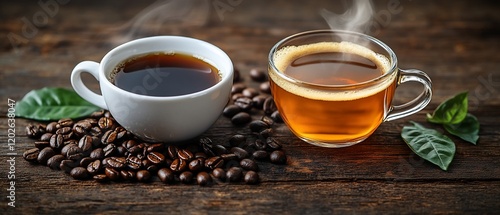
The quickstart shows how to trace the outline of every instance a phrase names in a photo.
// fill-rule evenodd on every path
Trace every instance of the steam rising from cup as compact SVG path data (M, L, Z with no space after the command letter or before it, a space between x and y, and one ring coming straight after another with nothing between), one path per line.
M354 0L351 8L341 14L337 14L332 12L325 9L321 9L320 13L327 23L332 30L341 30L358 32L363 33L367 31L373 14L373 9L371 1L365 0Z

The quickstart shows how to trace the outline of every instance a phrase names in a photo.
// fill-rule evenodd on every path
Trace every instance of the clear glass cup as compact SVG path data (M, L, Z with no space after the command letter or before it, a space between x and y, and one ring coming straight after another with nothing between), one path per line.
M397 58L391 48L376 38L364 34L346 31L326 30L316 30L296 34L279 41L270 51L268 72L270 80L272 94L279 111L286 124L296 136L308 143L319 146L333 148L350 146L363 141L371 135L379 126L382 122L398 119L415 113L425 108L432 98L432 83L427 74L419 70L411 69L405 70L398 68ZM345 69L327 64L322 65L323 76L319 82L311 81L316 74L315 67L311 67L306 71L297 71L303 76L291 75L291 68L300 61L311 63L317 61L315 56L320 56L320 62L338 62L338 59L328 59L330 55L338 57L340 53L342 57L342 62L350 64L356 64L354 57L370 62L381 72L365 80L358 81L354 80L354 76L364 76ZM406 82L417 82L423 85L423 91L414 99L402 105L391 105L397 87ZM350 80L342 83L320 83L326 79L339 80ZM352 74L354 82L350 79Z

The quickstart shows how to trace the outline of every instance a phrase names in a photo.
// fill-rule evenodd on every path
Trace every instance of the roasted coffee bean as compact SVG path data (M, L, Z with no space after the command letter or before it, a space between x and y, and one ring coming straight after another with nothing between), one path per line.
M72 127L74 123L74 121L72 119L68 118L64 118L59 120L58 119L58 123L63 127Z
M119 126L114 129L114 130L117 134L116 139L118 140L122 140L127 138L131 135L130 134L127 130L120 126Z
M139 170L138 172L137 170L136 177L139 182L146 182L150 181L151 177L151 173L149 171L145 170Z
M97 127L93 127L89 130L89 134L93 136L100 136L102 133L102 131L99 127L95 126Z
M219 156L213 156L215 157L211 157L205 160L205 165L206 167L211 169L220 168L224 166L224 160Z
M47 160L47 166L54 170L60 170L60 167L61 161L65 159L65 157L63 155L59 154L53 156Z
M255 88L247 88L243 90L242 93L245 97L252 98L253 98L258 95L259 95L258 89L257 91Z
M239 106L232 104L227 106L226 106L223 111L223 115L226 117L232 118L230 117L232 117L238 113L242 112L242 110Z
M239 97L241 98L237 98L234 102L235 105L239 106L242 110L243 111L249 111L251 110L253 106L253 102L251 98L245 97Z
M245 183L248 184L258 184L260 180L259 174L254 171L249 171L245 174L244 179Z
M95 175L99 173L103 168L103 166L101 160L96 160L87 165L87 170L90 174Z
M266 123L260 120L255 120L251 122L250 121L249 127L252 132L254 132L258 133L270 127L269 126L267 123Z
M252 80L258 82L262 82L266 80L267 76L266 72L265 71L261 69L254 68L250 70L250 76Z
M152 163L156 164L160 164L164 162L165 160L165 156L159 152L158 152L152 151L154 152L151 152L146 156L148 160Z
M66 156L66 158L74 160L77 160L77 157L74 156L79 156L76 154L82 153L82 149L77 146L78 145L73 144L69 144L65 146L64 146L62 150L61 151L62 154ZM73 158L70 158L71 157Z
M237 135L234 135L229 139L230 145L234 147L235 146L239 146L243 145L246 141L246 136L239 134L235 134Z
M29 138L39 138L44 132L45 134L45 129L41 129L41 126L39 125L35 125L31 124L26 127L26 133Z
M207 156L215 156L216 154L212 149L212 145L204 144L203 143L202 147L205 154L207 154Z
M190 161L193 157L194 159L194 155L191 151L184 149L179 149L178 152L178 158L188 161Z
M233 153L227 153L225 154L221 154L220 157L225 161L236 160L240 158L235 154Z
M127 162L127 166L131 169L137 170L141 168L142 167L142 163L141 159L137 158L139 157L133 156L129 156L129 158L128 156L126 160Z
M263 109L265 114L268 115L269 115L276 111L277 109L277 108L274 101L273 97L268 97L265 101L263 105Z
M263 131L259 132L259 135L264 138L266 138L271 137L273 133L273 129L271 128L267 128L269 129L264 129Z
M105 173L108 178L112 181L116 181L120 179L120 173L116 170L110 167L106 167L104 170Z
M199 152L195 153L195 158L203 158L204 159L208 158L207 154L203 152Z
M235 93L237 94L233 94L231 97L231 100L234 101L238 100L240 98L247 98L241 93Z
M105 132L101 138L101 142L106 145L107 144L114 143L116 139L117 134L116 132L112 130L109 130Z
M116 149L116 155L119 156L125 156L125 155L127 152L127 150L122 146L117 146Z
M164 144L160 143L156 143L158 144L153 144L148 146L146 149L147 152L160 152L164 150Z
M230 151L237 156L240 160L248 157L249 155L247 151L242 148L238 147L232 147Z
M179 176L179 179L181 183L188 184L192 183L193 179L193 173L189 171L184 171L186 172L182 172Z
M78 145L78 146L81 150L82 148L82 153L86 154L90 154L93 145L93 141L92 137L88 135L85 135L79 140Z
M107 166L116 169L121 169L125 167L126 163L126 158L124 157L109 157L109 159L107 161Z
M233 84L233 85L231 89L231 94L241 93L246 87L247 89L247 86L243 83L237 83Z
M167 152L170 158L174 160L178 158L178 147L171 145L167 147Z
M262 109L263 107L263 105L268 96L269 95L258 95L252 98L252 99L254 107L258 109Z
M173 161L170 166L170 169L175 172L181 172L187 169L188 167L188 165L185 160L177 158L178 159L173 160Z
M133 140L127 140L123 142L122 145L124 147L130 152L130 149L133 148L133 147L138 145L137 141Z
M48 159L55 155L55 154L54 150L50 147L47 147L41 150L40 151L38 155L37 162L44 165L46 164Z
M123 180L134 181L136 178L136 172L129 170L121 170L120 173L120 175Z
M66 173L70 173L72 169L78 166L79 164L79 163L73 160L65 159L67 160L62 160L60 164L60 169L64 171Z
M226 179L230 182L237 182L241 180L243 176L243 172L242 168L238 167L231 167L226 173Z
M42 149L46 147L50 147L50 143L46 141L36 141L35 143L34 141L34 146L37 148Z
M220 155L228 153L228 150L226 149L227 148L221 145L215 145L212 147L212 151L217 155Z
M253 157L254 158L258 160L265 160L269 159L269 153L267 151L263 150L256 150L258 151L254 151L252 155Z
M72 132L72 128L70 127L62 127L58 129L57 129L55 134L68 134Z
M279 142L279 141L272 137L269 137L266 139L266 143L268 147L269 148L273 150L277 150L282 148L282 146Z
M167 168L162 168L158 170L157 173L158 178L164 183L169 184L173 183L175 180L175 175L173 171Z
M53 134L51 133L46 133L42 135L41 136L39 140L41 141L48 142L49 142L51 137Z
M151 173L155 173L157 172L159 168L158 165L155 164L151 165L150 165L145 169Z
M88 131L92 128L92 124L88 121L84 120L80 120L82 121L79 121L73 125L73 129L72 129L74 133L78 136L82 136L88 133Z
M114 156L116 152L116 146L113 144L110 144L106 145L103 149L105 158L106 157Z
M93 150L90 154L90 158L97 159L103 159L105 156L105 152L104 154L103 148L97 148Z
M274 150L270 155L270 159L272 163L279 164L286 164L287 159L286 155L283 151L279 150Z
M40 150L39 148L33 148L26 150L23 154L23 158L28 161L31 162L36 162L38 158Z
M52 123L47 124L46 129L47 132L51 133L55 133L57 129L58 129L62 126L58 123L56 122L50 122Z
M274 120L269 116L265 115L263 117L262 115L261 121L262 121L268 125L270 127L274 124Z
M112 118L106 117L101 117L98 122L99 129L100 127L102 130L106 130L113 129L114 125L114 120L110 119Z
M253 160L247 158L240 160L240 165L242 168L246 170L259 171L259 168L257 163Z
M231 122L236 125L242 125L247 123L251 121L252 120L251 115L245 112L241 112L235 115L231 118Z
M268 82L264 82L260 84L259 87L260 91L264 93L271 94L271 90L270 83Z
M212 172L212 174L214 177L223 181L226 179L226 171L225 173L224 169L220 168L215 168Z
M264 140L258 139L256 141L255 139L254 145L257 150L265 150L267 149L267 145L266 142L262 141Z
M197 175L197 181L198 185L203 186L210 185L208 184L212 183L212 179L210 175L206 172L199 172Z
M64 146L64 136L61 134L56 134L52 135L49 144L50 142L50 146L54 149L59 150Z
M101 110L99 111L93 112L90 116L90 117L98 119L99 118L103 117L105 112L105 110Z
M88 157L84 157L80 160L80 164L79 165L83 167L87 167L90 163L94 161L95 159Z
M192 161L188 163L190 164L188 166L191 171L196 172L201 171L204 167L205 163L203 162L205 161L204 158L198 158L193 160Z
M109 178L104 174L97 174L99 175L95 175L94 174L93 179L96 181L100 183L104 183L109 181Z
M70 176L74 178L74 179L81 180L85 180L91 177L90 176L90 175L86 169L87 168L79 167L74 167L70 172Z
M129 154L134 155L142 154L144 151L144 145L140 144L133 146L132 147L128 149Z

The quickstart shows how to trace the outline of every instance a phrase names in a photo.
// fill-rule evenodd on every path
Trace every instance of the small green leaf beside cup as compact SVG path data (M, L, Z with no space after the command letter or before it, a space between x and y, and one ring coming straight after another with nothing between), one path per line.
M88 102L82 98L74 91L62 88L41 88L43 89L33 90L26 94L21 101L16 104L16 116L36 120L57 120L63 118L79 118L87 116L96 111L102 109Z

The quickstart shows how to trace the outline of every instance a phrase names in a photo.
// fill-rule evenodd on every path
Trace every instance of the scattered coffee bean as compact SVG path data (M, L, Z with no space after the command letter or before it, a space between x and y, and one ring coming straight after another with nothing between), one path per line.
M180 172L185 171L188 167L188 165L185 160L177 158L178 159L173 160L173 161L170 166L170 169L175 172Z
M47 160L47 166L52 169L55 170L60 170L60 167L61 161L65 159L65 157L63 155L59 154L53 156Z
M37 161L40 150L41 149L35 148L30 149L26 150L23 154L23 158L28 161L31 162L35 162Z
M269 136L266 140L266 143L269 148L273 150L277 150L282 148L282 146L279 142L279 141L274 138L270 137Z
M101 117L98 122L98 126L102 129L105 130L112 129L114 126L114 121L108 117Z
M265 71L260 69L255 68L250 70L250 75L251 79L258 82L262 82L266 80L267 76L266 72Z
M64 172L69 174L73 168L77 167L79 164L79 163L73 160L65 159L67 160L62 160L60 164L60 169L64 171Z
M58 122L57 122L60 126L65 127L72 127L74 123L72 119L68 118L65 118L58 120Z
M142 182L146 182L150 181L151 177L151 173L149 171L145 170L140 170L136 173L136 177L138 181Z
M235 85L234 83L231 89L231 94L241 93L246 87L247 89L247 86L245 84L241 83L236 83Z
M265 101L263 105L263 109L265 114L268 115L272 114L273 112L277 110L277 108L274 102L274 101L273 97L268 97Z
M109 159L107 161L107 166L111 167L115 169L121 169L125 167L126 163L126 158L124 157L109 157Z
M43 134L40 138L40 141L47 142L49 142L51 137L52 137L53 134L51 133L47 133ZM36 142L35 143L36 145Z
M106 156L105 155L103 148L97 148L93 150L90 154L90 158L97 159L101 160L102 159Z
M264 160L269 159L269 153L267 151L263 150L258 150L254 152L253 153L252 155L255 159L260 160Z
M264 93L271 94L271 90L270 83L268 82L264 82L260 84L259 87L260 91Z
M251 115L245 112L241 112L235 115L231 118L231 122L236 125L242 125L247 123L251 121Z
M286 155L283 151L279 150L275 150L277 151L273 151L270 155L270 159L272 163L279 164L286 164L287 159Z
M198 158L193 160L189 163L189 169L194 172L196 172L201 171L204 167L205 166L204 159L202 158Z
M164 183L165 183L169 184L174 182L175 176L173 171L167 168L162 168L158 170L157 173L158 178Z
M87 170L90 174L95 175L97 174L102 170L103 166L101 162L101 160L96 160L87 165Z
M252 98L252 100L255 96L259 95L258 89L257 91L255 88L247 88L243 90L242 93L245 97ZM252 103L253 105L253 100Z
M193 173L189 171L184 171L186 172L182 172L179 176L179 179L181 183L188 184L192 183L193 177Z
M224 160L219 156L213 156L215 157L211 157L205 160L205 166L208 168L212 169L212 170L216 168L220 168L220 167L224 166Z
M279 112L280 111L275 110L277 111L275 111L271 114L271 118L276 122L282 123L283 121L283 120Z
M249 171L245 174L244 179L245 183L250 184L255 184L259 183L260 179L259 174L254 171Z
M197 181L198 185L203 186L210 185L208 184L212 183L212 179L210 175L206 172L199 172L197 175Z
M55 133L57 129L58 129L62 126L57 122L52 122L48 124L47 124L46 128L46 132L51 133Z
M190 151L186 149L181 149L179 150L178 151L178 156L179 158L184 160L189 161L193 158L194 158L194 154Z
M160 164L164 162L165 160L165 156L162 154L158 152L151 152L147 155L147 159L152 163L156 164Z
M167 149L169 157L174 160L178 158L178 148L175 146L171 145L170 147L169 145Z
M106 167L104 171L106 176L112 181L116 181L120 179L120 173L116 170L110 167Z
M249 127L252 132L254 132L258 133L270 127L269 126L267 123L266 123L260 120L255 120L251 122L250 121Z
M247 158L240 160L240 166L244 169L246 170L259 171L259 168L256 162L253 160Z
M253 106L253 102L252 99L244 96L244 97L239 98L234 101L234 104L241 108L243 112L244 111L249 111L251 110Z
M55 149L59 149L60 150L64 145L64 136L61 134L55 134L51 136L50 142L50 146Z
M89 178L90 176L90 175L85 168L81 167L74 167L70 172L70 176L74 178L74 179L81 180L85 180Z
M226 171L225 173L224 169L220 168L215 168L212 172L212 174L214 177L223 181L226 179Z
M80 160L80 164L79 165L83 167L87 167L90 163L94 161L95 159L89 157L85 157Z
M267 95L258 95L252 98L252 99L254 107L258 109L262 109L263 107L263 105L265 101L268 97Z
M136 178L136 173L135 171L127 170L121 170L120 173L120 175L123 180L134 181Z
M41 150L40 151L38 155L37 162L43 165L45 165L46 164L48 159L55 155L55 154L54 150L50 147L47 147Z
M99 175L95 175L94 174L93 179L96 181L100 183L104 183L109 181L109 178L104 174L97 174Z
M224 108L223 113L224 116L227 117L231 118L232 117L238 113L242 111L242 110L239 106L232 104L233 105L229 105Z
M240 160L248 157L249 155L247 151L242 148L238 147L232 147L230 151L237 156Z
M229 182L236 182L240 181L243 176L243 172L242 168L238 167L231 167L226 173L226 177Z
M230 145L234 147L235 146L239 146L243 145L246 141L246 136L239 134L235 134L237 135L234 135L229 139Z

